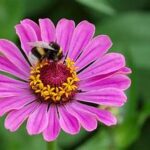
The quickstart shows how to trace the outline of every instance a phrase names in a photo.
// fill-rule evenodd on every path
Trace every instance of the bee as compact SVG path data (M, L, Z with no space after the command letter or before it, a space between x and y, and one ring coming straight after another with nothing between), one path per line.
M37 42L30 42L29 45L32 46L31 52L30 52L29 56L29 60L31 63L32 64L36 64L38 62L44 60L42 59L46 59L52 61L57 61L61 60L61 59L63 56L62 51L60 47L57 43L53 42L49 43L50 44L43 42L39 41Z

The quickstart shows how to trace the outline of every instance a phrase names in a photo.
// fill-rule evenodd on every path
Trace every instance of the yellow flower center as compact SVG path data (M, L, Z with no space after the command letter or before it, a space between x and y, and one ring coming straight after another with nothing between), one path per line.
M74 95L76 92L78 87L77 83L79 80L78 76L77 78L76 67L74 66L74 62L68 58L67 57L64 64L61 62L51 62L47 60L44 60L39 63L34 67L31 67L29 82L31 88L37 95L41 101L48 101L57 103L64 102L71 100Z

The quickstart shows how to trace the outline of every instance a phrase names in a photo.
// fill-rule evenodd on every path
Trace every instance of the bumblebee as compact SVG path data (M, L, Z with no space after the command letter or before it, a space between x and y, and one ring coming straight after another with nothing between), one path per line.
M32 64L34 64L38 62L38 61L42 61L43 59L47 59L51 61L57 61L61 60L62 56L63 58L62 50L61 50L59 45L57 43L53 42L49 43L50 44L43 42L34 42L32 43L31 41L30 45L32 46L32 49L29 55L29 59Z

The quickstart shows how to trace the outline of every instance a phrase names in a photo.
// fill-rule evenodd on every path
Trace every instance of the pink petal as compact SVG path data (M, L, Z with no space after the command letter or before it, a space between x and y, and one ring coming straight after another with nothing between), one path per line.
M131 84L131 80L127 76L118 74L119 75L115 74L117 75L113 75L109 77L101 79L101 78L94 81L95 80L91 80L87 79L85 80L80 82L79 89L82 89L84 91L92 90L96 90L106 88L116 88L120 89L125 90L129 88Z
M17 77L22 79L23 80L27 80L29 76L29 74L27 75L25 74L15 66L6 58L4 56L0 56L0 71L3 71L11 74Z
M49 142L54 140L58 137L60 130L59 120L56 106L54 105L50 105L50 107L48 111L48 118L49 122L48 120L48 125L46 129L44 130L43 135L45 140Z
M29 83L14 79L7 76L1 74L0 77L0 83L1 87L4 87L5 85L8 86L22 88L29 88Z
M0 85L3 87L13 87L11 88L15 87L23 89L28 89L29 88L29 84L28 83L24 84L19 83L21 84L18 83L13 83L9 82L11 83L2 82L2 84L0 81Z
M82 104L76 101L77 102L74 102L72 106L87 112L93 113L99 121L103 123L108 126L114 125L118 122L117 121L116 117L112 115L109 111L100 109L92 106L87 106L89 105Z
M21 125L28 117L37 107L37 105L40 103L34 102L30 104L19 110L14 110L10 112L7 116L5 120L5 128L11 131L12 132L16 131Z
M39 24L37 24L33 21L29 19L25 19L21 21L21 24L25 26L27 24L34 30L38 39L38 41L41 41L42 40L41 37L40 29L38 25Z
M0 94L0 98L10 97L14 96L18 96L18 92L14 92L13 90L13 92L7 91L3 92L0 92L1 96Z
M92 65L86 69L78 75L80 79L84 78L83 79L92 77L98 75L102 75L110 73L118 70L125 66L125 61L124 56L118 53L111 53L107 54L103 57L97 61Z
M77 134L80 130L80 126L78 120L73 116L62 106L60 106L59 108L58 106L59 115L60 119L59 117L59 122L61 127L65 132L74 135L72 134Z
M66 19L61 19L58 23L56 27L56 40L58 44L59 44L63 51L64 57L69 49L70 44L73 33L75 26L75 25L74 21Z
M29 90L32 91L28 85L28 89L27 87L24 89L18 87L14 87L14 86L10 84L11 85L7 84L3 84L3 86L0 86L0 91L27 91L28 93Z
M0 116L2 116L6 113L10 111L15 109L18 110L22 108L29 103L35 100L37 98L34 96L13 96L15 97L1 98L0 101Z
M12 87L5 85L5 87L0 87L0 98L6 97L17 96L23 95L26 96L30 95L34 95L32 90L30 89L24 89L16 87Z
M73 35L70 45L68 55L68 57L75 61L84 48L89 42L92 38L94 34L95 30L95 26L92 24L86 21L83 21L79 23L75 29Z
M109 49L112 45L112 43L110 39L107 35L100 35L96 37L90 41L88 45L84 48L83 52L79 58L77 60L75 64L77 67L81 69L82 68L99 58L103 56Z
M126 67L124 67L120 69L113 72L107 73L108 74L104 74L100 75L102 74L88 78L83 79L85 78L80 79L80 84L83 84L81 85L85 84L85 85L89 83L92 83L98 81L103 80L107 78L111 78L112 76L119 75L127 75L131 73L131 69Z
M39 23L41 32L42 41L50 43L50 42L55 41L55 27L53 23L50 19L46 18L48 19L39 19Z
M2 74L0 74L0 83L4 83L17 84L18 86L21 85L19 86L23 86L30 85L26 82L25 82L12 78L9 77Z
M102 89L91 91L81 93L77 93L75 97L76 100L84 101L85 102L89 102L102 105L111 106L115 106L119 107L123 105L126 102L127 98L123 91L119 90L120 89L110 88L105 88L107 89Z
M15 26L16 32L19 37L21 42L21 46L27 56L28 56L28 55L32 48L29 43L32 42L38 41L38 38L34 29L28 24L22 23L24 24L19 24Z
M16 46L16 45L9 41L4 39L0 39L0 52L2 52L9 61L24 74L27 75L29 74L30 67L29 65L23 56L20 51Z
M79 107L72 107L72 105L66 105L67 111L75 117L77 118L80 123L83 127L85 129L88 131L92 131L96 129L97 127L97 122L96 118L92 113L84 111L85 110L79 109L77 108Z
M38 134L45 130L47 128L48 122L48 115L47 110L48 106L49 105L45 104L42 103L29 117L27 123L27 130L30 135Z
M132 73L132 70L131 69L127 67L124 67L120 69L119 72L119 73L124 74L126 74L127 75Z

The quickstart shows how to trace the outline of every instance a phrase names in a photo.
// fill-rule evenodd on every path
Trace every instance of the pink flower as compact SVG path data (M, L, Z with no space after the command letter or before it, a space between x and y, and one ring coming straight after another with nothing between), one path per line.
M93 38L95 30L94 25L86 21L82 21L75 27L74 21L65 19L61 19L57 24L56 28L50 19L40 19L38 25L30 19L26 19L16 26L16 32L20 39L24 55L20 51L12 42L4 39L0 39L0 51L3 55L0 56L0 71L8 73L14 76L14 78L5 74L0 74L0 116L7 114L5 121L5 128L6 128L13 132L17 130L26 119L27 121L27 130L30 135L40 134L41 133L46 141L51 141L56 139L62 129L65 132L73 135L79 133L81 126L88 131L94 131L97 127L97 121L98 121L108 126L115 125L117 122L116 118L108 110L97 108L101 105L112 107L119 107L123 106L127 99L124 92L130 85L130 79L126 76L132 71L126 67L124 56L118 53L107 53L112 44L110 38L106 35L99 35ZM63 57L59 60L55 61L47 58L43 58L38 61L31 61L31 52L37 43L51 44L51 42L55 42L61 49L63 53Z

